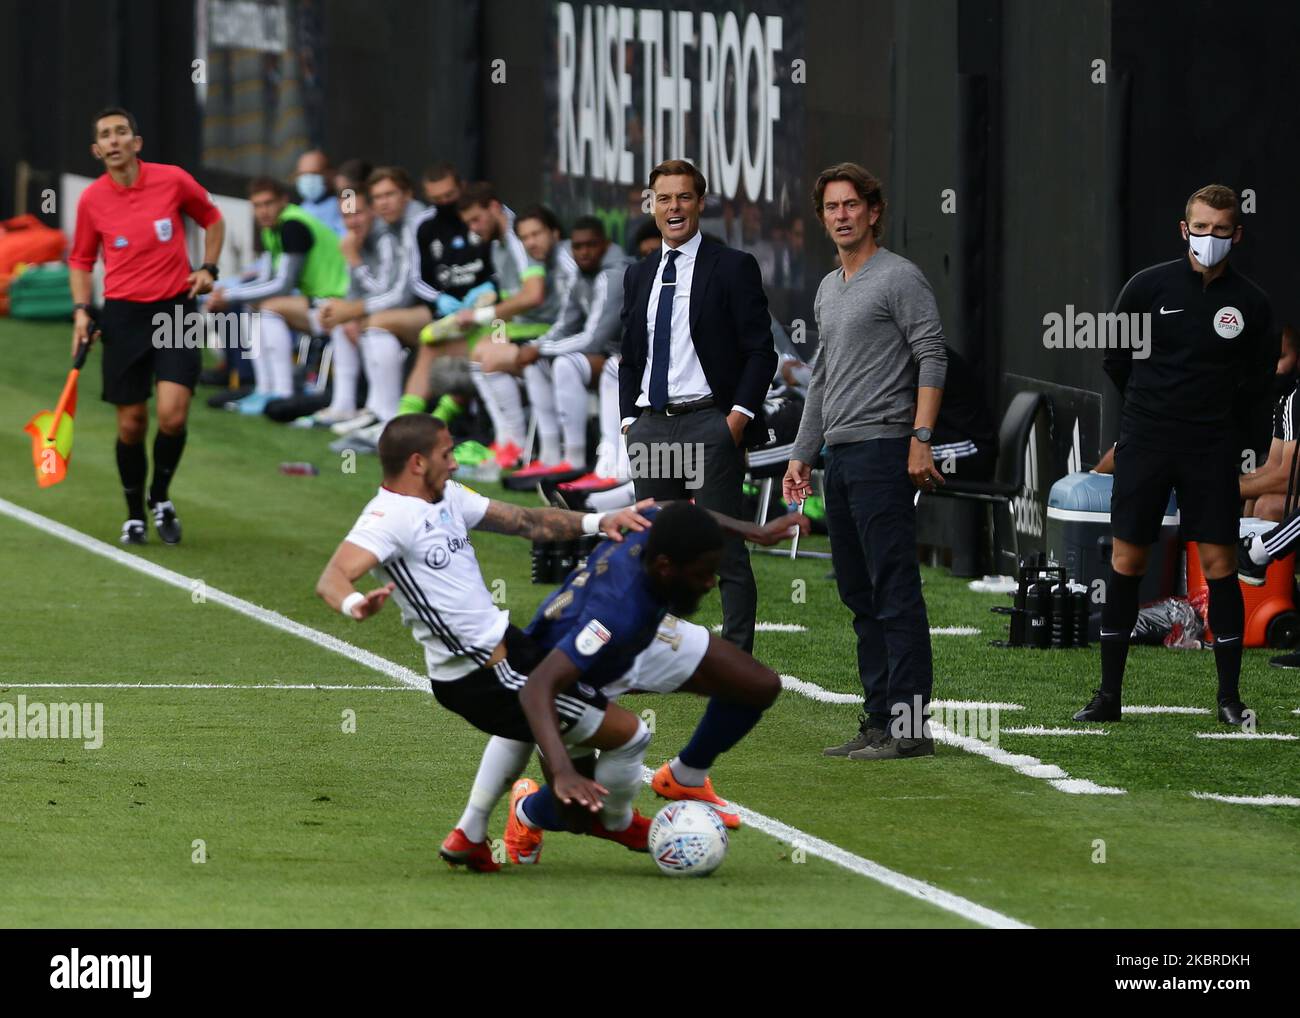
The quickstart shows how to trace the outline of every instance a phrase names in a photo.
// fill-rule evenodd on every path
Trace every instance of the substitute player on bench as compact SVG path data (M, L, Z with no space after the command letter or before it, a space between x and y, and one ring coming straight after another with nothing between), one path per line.
M153 447L154 471L147 502L162 541L177 545L182 530L168 491L185 446L188 408L201 368L201 350L181 343L189 316L195 313L194 296L211 291L225 234L221 214L204 189L185 170L172 165L141 162L138 157L143 144L133 116L122 108L103 109L93 120L91 151L107 170L80 195L69 269L74 310L73 351L94 340L90 310L91 272L102 247L104 262L104 303L99 324L103 339L103 399L117 407L117 464L129 513L120 537L124 544L143 544L146 538L144 486L149 466L143 444L148 430L148 399L156 378L158 427ZM205 229L204 264L191 271L185 245L182 212ZM161 314L175 324L159 343L155 316Z
M1118 721L1121 716L1121 690L1131 633L1137 618L1139 587L1172 487L1177 493L1182 539L1196 542L1209 589L1208 621L1215 638L1214 651L1218 682L1218 719L1225 724L1242 725L1247 710L1238 693L1245 608L1238 580L1239 473L1243 444L1235 433L1234 409L1269 392L1278 350L1268 298L1258 286L1229 266L1229 250L1241 237L1236 193L1223 185L1210 185L1195 192L1187 201L1181 231L1190 248L1184 255L1141 271L1129 280L1115 303L1114 312L1148 316L1151 332L1149 357L1134 359L1132 349L1107 349L1104 368L1123 395L1123 410L1114 459L1112 573L1103 607L1101 629L1101 686L1087 705L1073 716L1076 721Z

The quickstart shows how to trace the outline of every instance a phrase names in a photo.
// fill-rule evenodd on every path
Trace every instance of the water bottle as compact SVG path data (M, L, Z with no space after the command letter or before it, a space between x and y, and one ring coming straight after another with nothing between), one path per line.
M1067 648L1072 646L1073 630L1073 613L1066 582L1062 580L1054 586L1052 591L1051 646L1055 648Z
M1029 628L1029 644L1035 648L1044 649L1050 646L1052 605L1051 582L1045 578L1039 578L1029 589L1030 612L1028 616Z
M1089 647L1088 639L1089 623L1090 616L1088 595L1086 586L1072 590L1070 597L1074 619L1073 640L1073 646L1083 648Z
M1009 645L1013 647L1022 647L1026 645L1028 635L1026 623L1028 606L1029 569L1026 563L1022 561L1020 565L1018 586L1015 594L1010 624Z
M552 582L559 583L564 581L577 564L578 554L578 541L573 541L557 542L557 549L555 555L552 576Z
M305 462L280 463L279 470L280 474L295 476L316 476L320 473L315 465Z
M535 584L551 584L554 570L555 542L535 541L532 546L531 555L531 582Z

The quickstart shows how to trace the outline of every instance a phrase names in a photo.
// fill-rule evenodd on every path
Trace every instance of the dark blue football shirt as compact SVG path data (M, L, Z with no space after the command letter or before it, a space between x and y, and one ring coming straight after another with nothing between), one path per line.
M622 542L603 541L591 555L583 569L573 571L562 586L540 606L525 632L546 650L559 649L579 668L586 684L598 689L626 673L639 653L650 645L668 608L651 590L642 562L649 534L648 530L626 533ZM651 507L641 514L653 521L659 507Z

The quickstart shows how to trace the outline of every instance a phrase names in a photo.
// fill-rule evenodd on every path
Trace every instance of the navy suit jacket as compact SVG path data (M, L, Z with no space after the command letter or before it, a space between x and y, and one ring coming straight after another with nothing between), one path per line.
M754 419L746 427L743 444L748 448L761 444L768 439L762 404L779 362L773 344L770 315L758 264L752 255L702 237L693 272L689 316L692 342L711 391L723 414L736 404L754 413ZM625 273L622 318L622 357L619 370L620 418L638 417L644 409L636 405L648 356L647 310L651 291L660 260L658 251L629 266Z

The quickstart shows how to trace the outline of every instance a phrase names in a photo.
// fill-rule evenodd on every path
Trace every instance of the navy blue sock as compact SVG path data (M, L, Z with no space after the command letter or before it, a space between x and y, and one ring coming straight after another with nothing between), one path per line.
M559 805L550 786L546 785L523 799L522 810L535 827L551 831L566 831L567 827L561 818Z
M715 697L710 702L689 743L678 755L681 762L691 768L708 771L717 757L734 746L755 727L763 713L762 709L745 706L719 699Z

